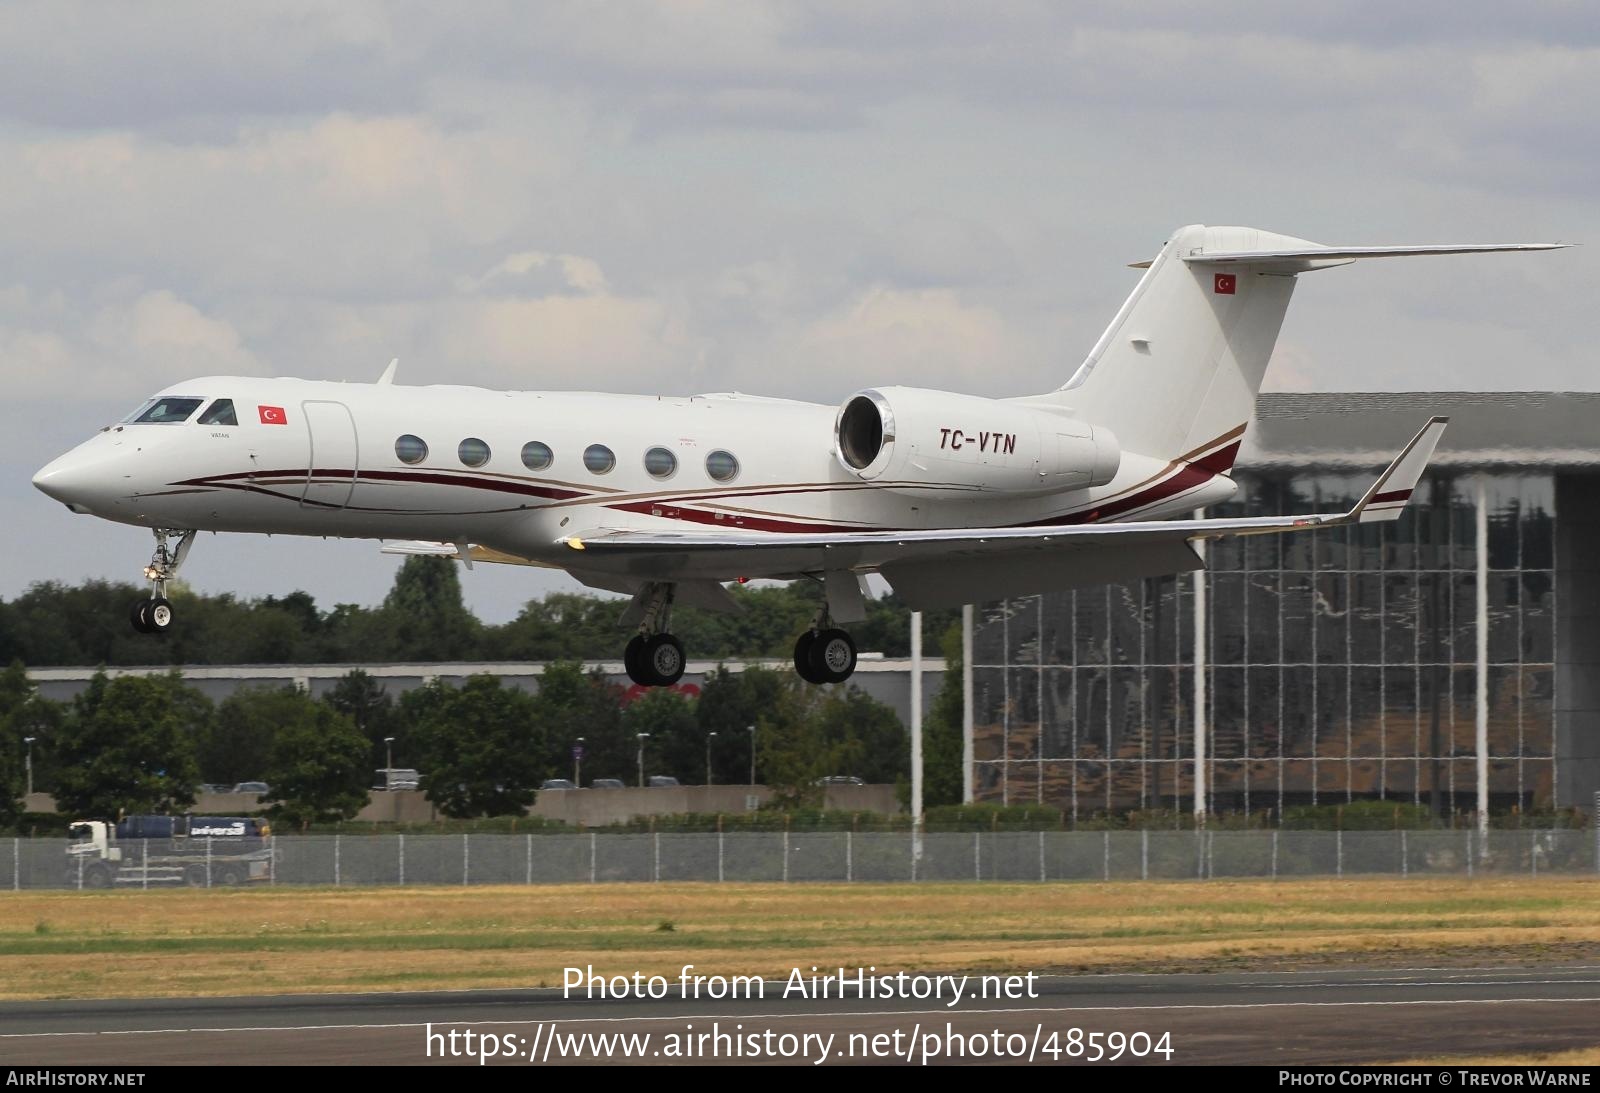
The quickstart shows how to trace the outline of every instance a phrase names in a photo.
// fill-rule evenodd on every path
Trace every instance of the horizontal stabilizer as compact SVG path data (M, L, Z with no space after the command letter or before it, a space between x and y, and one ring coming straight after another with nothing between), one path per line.
M1517 243L1513 244L1458 244L1343 247L1312 245L1275 249L1198 251L1182 256L1189 265L1248 265L1260 273L1296 273L1349 264L1359 259L1507 252L1545 251L1573 246L1565 243Z
M1192 254L1184 257L1185 261L1192 263L1254 262L1275 259L1353 260L1362 258L1440 255L1493 252L1540 251L1566 248L1575 245L1564 243L1518 243L1514 244L1457 244L1338 247L1316 247L1276 250L1254 250Z

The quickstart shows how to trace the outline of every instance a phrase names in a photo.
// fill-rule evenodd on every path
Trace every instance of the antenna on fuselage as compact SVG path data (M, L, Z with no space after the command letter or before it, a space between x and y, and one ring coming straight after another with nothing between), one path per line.
M392 385L394 380L398 364L398 358L393 358L377 381L377 385Z

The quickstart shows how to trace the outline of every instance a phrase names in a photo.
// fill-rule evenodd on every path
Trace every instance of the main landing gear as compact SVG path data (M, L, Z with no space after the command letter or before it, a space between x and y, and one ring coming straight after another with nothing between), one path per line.
M135 602L130 615L133 628L140 633L165 634L173 622L173 608L167 597L167 583L175 578L193 542L195 530L177 531L157 528L154 532L157 545L144 574L151 585L151 597ZM171 535L178 535L176 547L168 546Z
M624 652L625 669L630 679L643 686L670 686L677 683L684 673L686 662L684 646L678 638L667 631L670 621L674 587L669 582L651 585L644 599L644 617L637 634L628 642Z
M647 585L638 592L624 616L624 624L638 622L638 631L625 646L624 664L628 676L634 683L649 687L673 686L681 679L687 663L683 643L669 632L675 585L668 582L656 582ZM857 650L849 633L833 625L825 603L796 643L793 662L800 677L811 684L838 684L849 678L856 668Z
M857 651L853 640L845 630L830 626L826 605L819 610L810 629L801 634L795 645L794 660L797 673L806 681L813 684L835 684L845 681L854 672L857 661Z

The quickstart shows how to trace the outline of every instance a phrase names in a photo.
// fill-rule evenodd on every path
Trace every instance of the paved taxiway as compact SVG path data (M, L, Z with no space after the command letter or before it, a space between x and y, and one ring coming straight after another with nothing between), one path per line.
M965 1001L955 1010L930 1001L868 999L782 1000L782 982L769 983L765 999L731 1001L564 999L556 989L199 999L51 1001L0 1003L0 1064L365 1064L476 1063L471 1057L427 1057L424 1030L470 1029L521 1044L524 1057L552 1033L651 1033L658 1048L666 1032L758 1030L835 1036L830 1062L873 1060L841 1058L849 1034L946 1033L1019 1036L1031 1045L1056 1030L1063 1046L1070 1031L1171 1033L1174 1062L1254 1064L1371 1062L1462 1053L1486 1054L1547 1052L1594 1045L1600 1036L1600 964L1516 969L1403 969L1207 974L1040 976L1036 999ZM647 1054L630 1061L658 1065L672 1060ZM763 1062L746 1056L692 1061ZM996 1062L992 1056L937 1061Z

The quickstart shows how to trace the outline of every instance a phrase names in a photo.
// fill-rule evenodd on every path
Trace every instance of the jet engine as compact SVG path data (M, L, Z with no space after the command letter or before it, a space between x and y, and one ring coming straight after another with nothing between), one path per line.
M1122 461L1118 440L1109 430L1080 421L1065 411L1020 401L998 400L916 388L889 387L863 390L847 398L835 418L835 453L841 465L854 477L897 492L946 497L961 491L1016 495L1040 494L1105 485L1113 480Z

